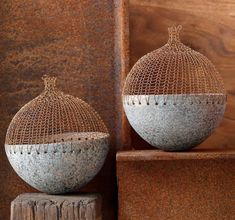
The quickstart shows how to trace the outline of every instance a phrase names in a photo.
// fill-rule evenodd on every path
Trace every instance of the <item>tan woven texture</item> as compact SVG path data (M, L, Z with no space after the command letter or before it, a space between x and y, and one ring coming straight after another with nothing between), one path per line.
M6 144L18 145L19 144L44 144L64 141L64 138L68 138L72 140L75 136L77 139L77 135L72 134L83 133L91 134L91 138L97 137L93 132L108 133L107 129L99 115L95 111L94 109L85 102L78 98L76 98L70 95L66 95L57 89L55 85L56 81L55 77L44 76L43 78L45 85L44 91L37 97L21 108L12 120L9 126L6 137ZM89 138L89 135L79 135L82 137Z
M202 94L207 93L218 94L225 94L225 90L220 75L212 63L204 55L191 49L180 42L179 34L182 26L177 27L173 26L168 29L169 33L169 40L164 46L142 57L133 67L128 75L124 86L123 95L155 95L178 94Z

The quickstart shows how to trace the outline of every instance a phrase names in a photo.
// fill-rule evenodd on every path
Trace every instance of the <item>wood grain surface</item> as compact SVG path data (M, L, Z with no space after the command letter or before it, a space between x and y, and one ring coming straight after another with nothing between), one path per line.
M97 194L85 194L77 196L69 195L60 196L56 195L48 195L40 193L28 193L19 195L16 199L12 201L11 206L11 220L79 220L83 219L90 220L102 220L102 214L101 210L102 204L102 198Z
M121 84L121 79L128 66L128 33L127 0L105 0L101 1L85 0L81 1L73 0L24 0L16 1L2 0L0 4L0 106L0 195L0 220L8 220L10 215L10 202L18 195L24 192L30 192L35 191L20 179L10 166L4 150L4 141L7 128L13 116L21 107L40 93L44 87L41 78L44 74L58 76L58 86L65 92L80 98L89 103L102 117L111 134L111 141L110 152L103 168L96 178L81 191L98 192L103 196L104 219L115 219L117 201L115 167L115 156L116 148L122 146L122 129Z
M157 0L130 0L130 62L132 67L139 58L147 53L164 45L168 39L167 27L180 24L184 27L181 33L181 38L182 42L194 49L202 53L212 61L220 73L224 81L228 96L227 108L225 113L225 117L220 126L207 140L200 145L200 148L235 148L235 74L235 29L234 25L235 19L235 0L226 1L212 0L177 0L173 1ZM153 148L145 142L132 130L131 133L131 146L136 149L147 148Z

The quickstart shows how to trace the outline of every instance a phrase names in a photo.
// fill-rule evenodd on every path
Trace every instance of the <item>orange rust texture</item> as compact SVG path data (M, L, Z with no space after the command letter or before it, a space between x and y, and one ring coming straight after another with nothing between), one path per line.
M192 220L197 220L201 219L206 220L228 220L235 219L234 201L235 193L234 179L235 175L235 151L199 151L188 153L170 153L153 150L146 150L142 151L129 151L117 154L117 169L119 193L119 220L165 220L169 219Z
M81 1L73 0L46 0L36 1L32 0L10 1L2 0L0 4L0 71L1 75L0 82L0 167L0 219L5 220L9 218L10 202L18 195L24 192L30 192L34 191L17 176L7 160L4 150L4 142L6 130L13 116L22 106L40 93L43 88L41 78L43 74L50 74L58 77L58 87L66 93L79 97L90 104L101 115L111 134L111 149L104 167L99 174L83 191L101 192L103 199L104 219L115 219L116 204L115 157L116 146L121 146L122 114L120 91L121 78L128 67L127 33L128 34L127 4L127 0L107 0L97 1L85 0Z

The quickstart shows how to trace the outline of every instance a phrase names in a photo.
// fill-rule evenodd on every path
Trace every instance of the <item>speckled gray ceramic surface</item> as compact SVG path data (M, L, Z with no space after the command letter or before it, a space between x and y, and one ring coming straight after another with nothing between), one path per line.
M99 171L102 167L108 152L109 146L108 147L109 138L109 134L93 132L95 133L81 133L77 135L71 134L66 135L64 141L60 143L43 144L33 145L5 145L6 154L12 166L19 176L30 185L40 191L52 194L56 194L76 191L90 181ZM68 141L71 136L73 137L73 141ZM89 139L85 138L89 135ZM77 137L75 141L74 137Z
M219 124L219 123L223 117L226 105L226 96L223 94L199 94L195 95L191 94L189 95L127 95L123 96L123 102L125 111L128 119L131 125L138 134L146 141L153 146L166 151L183 151L194 147L199 144L207 138Z

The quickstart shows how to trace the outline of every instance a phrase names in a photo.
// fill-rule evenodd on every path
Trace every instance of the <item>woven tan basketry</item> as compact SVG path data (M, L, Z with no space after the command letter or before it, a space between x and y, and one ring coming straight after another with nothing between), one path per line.
M54 143L64 141L69 141L75 139L87 139L99 137L103 133L108 133L107 129L100 117L87 103L78 98L76 98L70 95L66 95L57 89L55 85L56 81L55 77L44 76L43 79L45 83L45 91L37 97L21 108L15 116L9 126L6 137L6 144L11 145L36 144L43 144Z

